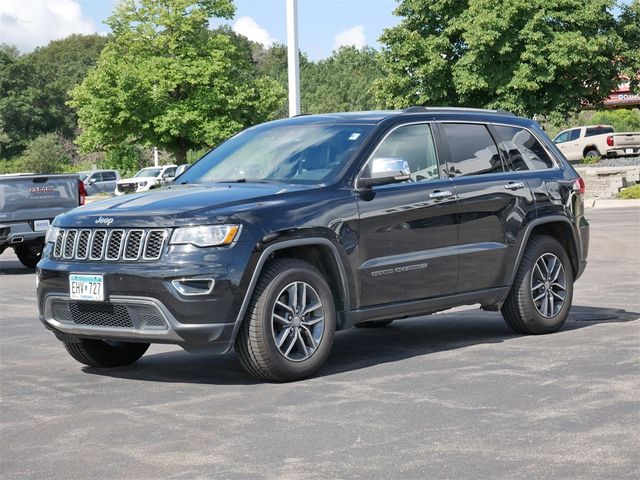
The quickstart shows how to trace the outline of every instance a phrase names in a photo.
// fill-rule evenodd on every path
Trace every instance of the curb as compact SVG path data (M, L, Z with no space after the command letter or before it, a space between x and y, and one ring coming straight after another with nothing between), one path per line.
M622 199L585 199L585 204L586 208L619 208L640 207L640 199L630 199L626 200Z

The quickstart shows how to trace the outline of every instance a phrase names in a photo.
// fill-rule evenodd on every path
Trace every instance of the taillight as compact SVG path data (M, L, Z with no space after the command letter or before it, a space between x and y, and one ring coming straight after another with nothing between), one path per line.
M78 183L79 201L79 205L83 205L85 204L86 190L84 184L81 180L78 179Z
M573 191L581 195L585 193L585 184L584 180L580 177L578 177L575 181L573 187Z
M614 139L613 135L609 135L608 137L607 135L606 141L607 145L611 147L614 146Z

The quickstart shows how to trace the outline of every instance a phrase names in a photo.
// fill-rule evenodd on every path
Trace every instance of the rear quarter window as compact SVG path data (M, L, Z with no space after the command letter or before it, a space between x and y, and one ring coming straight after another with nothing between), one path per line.
M507 152L507 165L509 169L515 171L538 170L551 168L555 165L553 161L539 142L529 131L518 127L502 126L494 126Z

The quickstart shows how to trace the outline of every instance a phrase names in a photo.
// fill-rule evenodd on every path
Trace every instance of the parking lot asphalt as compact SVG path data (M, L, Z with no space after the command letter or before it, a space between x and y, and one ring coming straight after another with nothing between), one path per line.
M576 285L572 315L559 333L543 336L519 336L509 331L499 314L466 308L421 318L399 321L384 329L353 329L338 333L330 361L315 378L291 384L263 384L246 375L234 356L192 355L175 347L153 345L139 362L129 367L101 370L81 366L67 355L62 345L37 320L34 273L22 267L10 250L0 256L0 478L68 479L235 478L421 478L537 478L638 478L640 440L640 212L638 208L590 210L592 247L586 272Z

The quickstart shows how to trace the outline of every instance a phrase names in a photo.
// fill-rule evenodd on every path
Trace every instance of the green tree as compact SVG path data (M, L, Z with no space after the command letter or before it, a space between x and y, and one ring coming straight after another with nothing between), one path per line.
M71 159L62 139L56 134L50 133L41 135L31 141L24 152L19 159L20 166L25 171L41 174L60 173L70 164Z
M301 81L304 91L302 98L303 111L310 113L318 113L371 110L377 106L372 90L373 82L382 76L381 67L377 60L377 53L373 48L367 47L360 49L353 47L342 47L326 59L320 61L307 69L306 74Z
M403 18L397 26L385 30L381 38L384 45L381 56L386 75L376 83L376 96L383 105L398 108L414 105L456 105L507 109L522 115L540 114L565 116L570 112L578 110L584 101L598 105L617 85L619 75L630 63L628 38L620 34L620 24L612 13L615 0L462 0L402 0L394 13Z
M98 35L72 35L64 39L50 42L47 46L38 48L31 53L21 56L14 46L0 46L0 123L9 140L3 150L3 155L10 156L19 154L31 140L44 133L58 132L68 138L72 138L78 125L75 113L66 103L69 99L68 91L81 82L89 68L94 65L108 39Z
M244 127L269 119L284 93L275 81L266 77L256 78L249 56L237 47L231 37L223 32L208 30L209 20L213 17L231 18L235 8L230 0L124 0L107 21L113 32L113 37L103 51L96 68L90 71L83 83L73 91L71 105L77 109L81 131L78 141L83 150L108 150L120 144L129 142L157 146L173 153L181 164L185 162L188 149L215 145Z

